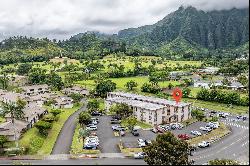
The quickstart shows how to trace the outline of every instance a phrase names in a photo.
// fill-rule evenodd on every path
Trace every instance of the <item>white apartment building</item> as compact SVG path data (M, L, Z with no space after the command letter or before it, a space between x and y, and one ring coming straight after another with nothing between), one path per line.
M132 108L133 112L133 114L137 119L139 121L145 122L149 124L156 125L162 124L164 123L181 122L190 118L191 118L191 104L189 103L185 103L181 102L177 104L175 101L172 101L164 99L152 97L150 97L134 94L119 92L112 92L108 93L106 101L105 100L106 111L109 111L109 109L113 104L120 103L124 103L128 105Z

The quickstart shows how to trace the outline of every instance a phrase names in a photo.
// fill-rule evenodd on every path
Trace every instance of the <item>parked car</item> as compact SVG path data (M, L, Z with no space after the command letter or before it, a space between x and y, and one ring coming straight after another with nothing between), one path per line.
M238 118L236 119L240 119L245 120L248 118L245 116L240 115L236 117Z
M211 127L209 128L215 129L219 127L219 125L220 127L219 122L210 122L206 124L206 127Z
M139 147L145 147L146 145L144 140L140 139L137 140L138 142Z
M191 134L197 136L201 136L202 134L198 131L191 131Z
M146 140L144 141L146 145L148 145L152 144L151 140Z
M113 115L112 118L113 119L121 120L121 117L117 115Z
M230 115L227 113L218 113L218 116L224 118L226 118Z
M102 113L98 112L99 111L95 111L90 114L93 116L102 116Z
M96 125L98 124L98 122L94 120L92 120L91 124Z
M97 130L97 126L93 125L89 126L85 128L90 131L94 131Z
M135 136L139 136L139 134L138 130L132 130L131 133Z
M161 126L166 130L164 131L167 131L171 129L170 125L165 125Z
M92 116L91 121L95 121L99 123L99 118L93 117Z
M155 128L153 128L150 130L154 133L157 133L158 132L157 128L153 127Z
M113 127L112 125L112 130L115 131L125 131L126 130L125 127L123 127L119 125L114 125Z
M211 127L200 127L200 130L209 132L213 130L212 129Z
M213 110L209 113L212 114L216 114L218 112Z
M84 149L95 149L93 150L97 149L97 146L95 144L84 144Z
M145 157L145 153L143 152L137 152L139 153L134 153L134 159L143 159Z
M125 132L121 130L120 131L120 136L125 136Z
M202 141L202 142L198 144L198 147L203 148L211 146L210 145L210 143L206 141Z
M160 125L156 127L157 131L161 133L164 133L165 131L165 129L161 126Z
M191 138L186 134L180 134L179 133L178 138L185 140L187 140Z
M110 123L113 124L120 124L121 122L121 120L115 119L111 119Z

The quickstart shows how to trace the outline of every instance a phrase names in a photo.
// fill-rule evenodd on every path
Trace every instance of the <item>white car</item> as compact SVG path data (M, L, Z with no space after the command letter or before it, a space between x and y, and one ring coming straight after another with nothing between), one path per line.
M99 140L97 136L90 136L86 138L85 141L94 141L98 143L99 143Z
M90 131L94 131L97 130L97 126L93 125L91 126L86 127L86 129Z
M99 118L94 117L90 119L93 121L95 121L99 122Z
M95 120L92 120L91 124L96 125L99 123Z
M138 139L138 143L139 147L145 147L146 145L144 140L140 139Z
M198 131L191 131L191 135L192 134L196 136L201 136L202 134Z
M134 153L134 158L137 159L143 159L145 157L145 153L143 152L137 152L139 153Z
M200 130L205 131L206 131L206 128L204 127L200 127Z
M203 148L211 146L210 145L210 143L205 141L203 141L197 145L199 146L197 147Z

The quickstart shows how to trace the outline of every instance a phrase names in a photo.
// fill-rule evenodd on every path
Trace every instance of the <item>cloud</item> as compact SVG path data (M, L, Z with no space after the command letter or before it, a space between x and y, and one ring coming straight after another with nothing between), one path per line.
M0 1L0 40L7 37L17 35L24 35L38 37L45 37L63 39L67 38L75 34L89 30L94 30L106 33L117 33L119 30L131 27L136 27L155 23L171 12L176 11L180 5L188 6L190 5L205 11L228 9L235 7L240 8L248 7L250 3L246 0L190 0L113 0L9 0L7 1Z

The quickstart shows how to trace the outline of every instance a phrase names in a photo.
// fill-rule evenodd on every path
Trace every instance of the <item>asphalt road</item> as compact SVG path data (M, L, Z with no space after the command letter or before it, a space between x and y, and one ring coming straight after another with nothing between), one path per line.
M60 132L56 142L53 148L52 153L53 154L69 154L71 143L72 145L72 141L74 133L76 126L76 119L81 112L85 110L86 110L86 101L85 99L81 101L84 103L84 106L82 107L68 118Z
M240 161L249 162L249 130L247 127L248 123L249 125L249 120L244 122L245 125L241 124L243 123L242 121L234 122L231 126L228 124L231 128L232 129L232 133L219 141L214 143L208 148L203 149L199 149L195 154L195 155L190 158L194 159L196 161L195 164L203 164L209 161L217 158L221 159L223 158L230 159L234 159ZM235 119L235 117L231 117L226 120L231 121L230 119ZM238 124L239 125L235 125L233 124Z

